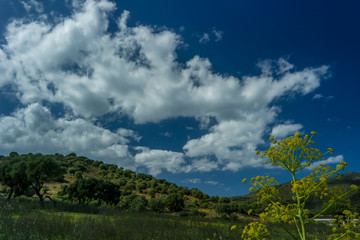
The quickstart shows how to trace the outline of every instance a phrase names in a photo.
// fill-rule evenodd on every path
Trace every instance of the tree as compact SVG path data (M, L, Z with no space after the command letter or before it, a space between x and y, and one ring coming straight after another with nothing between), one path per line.
M62 191L58 194L65 199L72 201L76 201L82 205L86 205L93 201L97 201L98 206L103 202L109 205L116 205L120 200L121 192L118 185L109 181L100 180L93 178L88 178L86 179L82 178L78 178L75 182L69 185L62 186Z
M298 177L299 171L312 167L314 163L320 160L325 160L324 154L333 153L333 149L329 148L326 153L322 153L317 149L313 147L314 143L311 139L317 134L311 131L311 136L306 135L302 138L300 133L295 133L294 135L280 141L274 140L274 136L270 137L272 144L270 148L262 153L261 157L266 159L265 164L270 163L275 166L278 166L288 171L291 176L291 193L293 201L285 201L279 194L279 190L274 186L279 185L274 178L267 176L259 176L252 178L250 182L253 186L248 190L251 192L256 192L258 203L267 203L265 211L259 215L262 221L269 221L277 223L286 230L291 237L298 239L296 235L302 240L307 239L306 224L312 222L317 217L322 214L338 201L344 201L350 193L336 187L330 188L327 183L328 179L338 174L338 171L342 170L348 165L343 161L334 168L321 164L313 168L311 174L300 179ZM251 223L243 230L243 238L248 239L269 235L265 225L261 223ZM305 208L306 204L310 197L319 197L324 203L322 209L311 215L309 210ZM334 234L328 239L339 239L348 236L352 239L350 236L358 236L354 229L355 225L359 230L359 223L354 223L349 227L348 223L344 224L351 230L339 235ZM295 225L298 234L292 233L285 225ZM346 212L348 216L356 217L356 215ZM357 190L357 186L352 186L353 191ZM244 178L243 183L248 182ZM258 156L261 151L257 151ZM335 231L339 230L335 227Z
M97 198L99 205L103 200L106 204L111 205L117 205L120 200L121 192L119 189L119 185L113 183L109 181L106 181L100 180L97 185L96 188L96 200Z
M149 200L149 205L148 203L150 210L157 212L161 212L165 207L164 199L162 198L153 198Z
M46 157L40 154L38 154L26 160L26 179L29 184L33 189L35 193L39 198L41 206L44 207L44 199L47 192L48 191L44 191L44 183L55 182L63 179L65 171L56 161L49 157Z
M183 196L177 193L172 193L167 196L165 202L166 200L166 205L169 209L171 211L175 212L180 211L184 208L185 204L184 205L184 200Z
M3 186L7 186L9 189L7 200L10 200L13 195L16 197L26 193L29 187L29 183L27 182L26 175L26 166L25 162L24 162L19 159L10 159L12 160L7 160L1 163L0 166L0 181Z
M60 195L66 196L64 198L69 200L72 201L76 201L81 205L86 205L90 203L92 201L96 199L98 184L99 181L97 179L93 178L83 179L85 178L80 178L75 181L75 182L70 185L69 185L62 187L62 192L61 190Z
M129 210L133 212L142 212L146 211L146 207L148 203L148 202L144 196L138 196L132 200L129 204Z

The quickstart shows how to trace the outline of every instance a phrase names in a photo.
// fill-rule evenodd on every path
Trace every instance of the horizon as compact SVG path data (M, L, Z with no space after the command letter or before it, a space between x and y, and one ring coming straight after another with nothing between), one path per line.
M319 133L314 139L317 147L324 153L329 146L336 152L327 156L327 163L333 166L343 160L349 164L345 172L359 172L360 165L356 160L355 151L360 140L359 113L356 107L360 85L357 72L360 36L356 31L360 18L355 11L360 4L354 0L347 4L330 1L316 1L288 2L283 0L270 3L262 0L247 2L230 1L223 3L212 1L153 1L67 0L61 1L14 0L0 2L0 154L18 153L67 154L72 153L151 175L190 188L197 188L210 195L227 196L247 195L249 186L241 183L242 179L262 175L272 175L280 182L286 182L290 179L284 171L264 165L264 161L254 153L269 147L269 135L281 139L297 132L308 134L312 131Z

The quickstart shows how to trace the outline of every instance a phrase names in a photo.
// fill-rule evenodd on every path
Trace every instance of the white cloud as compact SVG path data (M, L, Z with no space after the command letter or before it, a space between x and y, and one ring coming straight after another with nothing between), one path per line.
M313 97L314 101L316 99L325 99L323 100L327 101L331 100L334 96L327 96L325 97L324 95L320 94L315 94Z
M221 31L214 28L212 32L212 33L215 37L215 42L221 41L223 37L223 33L225 33Z
M37 13L42 13L43 11L43 7L42 3L35 0L30 0L26 1L21 1L21 3L27 12L30 12L33 7L34 9Z
M317 167L321 164L329 165L330 164L336 164L341 162L345 160L344 159L343 155L338 155L334 157L330 157L324 161L318 161L313 163L310 168L307 169L311 170L314 168L312 167Z
M195 56L183 65L177 62L176 49L182 44L180 36L169 30L140 25L133 27L126 25L130 13L125 10L117 22L119 28L113 33L108 32L109 16L116 8L115 4L106 0L71 1L75 8L73 14L54 24L44 20L15 19L8 25L5 35L6 43L0 47L0 88L12 83L17 92L17 97L25 107L14 112L13 116L5 116L1 118L3 125L0 129L2 146L0 150L4 152L13 149L23 152L64 152L73 151L83 155L106 161L117 161L121 165L134 168L144 166L153 174L158 174L164 170L172 172L186 171L237 170L243 167L261 166L254 153L257 145L262 143L262 138L270 124L276 120L279 106L271 106L276 99L288 94L308 94L320 86L320 80L327 72L328 66L323 66L295 71L293 65L283 59L262 65L262 74L258 76L245 76L241 79L231 76L225 76L212 71L210 60ZM185 153L143 148L138 148L139 152L133 157L128 151L130 139L139 141L141 137L131 130L121 128L115 133L94 125L93 122L99 117L110 113L118 113L134 120L135 124L156 123L166 119L180 117L189 117L197 119L208 133L197 139L190 139L183 147ZM63 104L68 110L68 118L55 118L48 109L39 104L44 101ZM30 120L37 117L45 124L39 127ZM217 157L212 161L205 161L209 155Z
M212 181L211 180L204 182L207 184L213 185L217 185L220 183L216 181Z
M0 117L0 153L8 153L15 150L20 153L36 152L47 153L59 153L66 154L73 152L97 159L107 160L106 161L133 168L132 158L126 144L130 141L126 138L128 134L122 135L123 129L115 133L97 126L83 119L67 119L63 118L55 119L47 108L37 103L34 103L22 109L19 109L10 116L6 116Z
M211 41L218 42L222 40L224 32L219 30L218 30L214 27L212 31L209 33L204 33L196 36L199 37L199 43L203 44L207 43Z
M205 158L201 159L194 160L192 161L191 165L186 166L185 172L208 172L219 169L218 168L218 163L214 161L211 161Z
M276 139L288 137L288 136L297 132L303 128L304 127L300 124L291 124L287 123L285 124L281 124L274 127L273 128L271 134L272 137L273 135Z
M313 97L313 99L318 99L323 98L323 95L321 94L315 94Z
M185 179L184 182L195 184L197 184L201 183L201 180L198 178L193 178L189 179Z
M210 41L210 37L209 34L205 33L203 33L203 34L199 40L199 43L203 43L202 44L206 43Z
M150 174L155 175L161 174L162 170L166 170L170 172L175 173L182 171L183 165L185 163L183 154L181 153L171 151L161 150L152 150L146 147L137 147L137 150L141 152L135 155L135 163L139 166L144 166L148 168Z

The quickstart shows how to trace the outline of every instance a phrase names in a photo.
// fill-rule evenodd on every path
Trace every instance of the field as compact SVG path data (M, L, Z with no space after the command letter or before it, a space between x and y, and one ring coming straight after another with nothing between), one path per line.
M29 199L19 199L8 202L1 200L0 213L0 239L8 239L10 240L21 239L118 239L131 240L152 239L170 239L174 240L179 239L241 239L242 227L250 221L249 219L243 219L233 220L217 218L189 217L182 217L169 214L159 214L148 212L136 213L109 207L82 206L61 202L54 206L48 201L44 209L40 208L37 201ZM330 227L322 223L316 224L309 226L309 232L314 238L325 239L330 231ZM272 239L288 239L288 235L278 226L268 226L271 231ZM238 229L229 230L234 225L238 225Z

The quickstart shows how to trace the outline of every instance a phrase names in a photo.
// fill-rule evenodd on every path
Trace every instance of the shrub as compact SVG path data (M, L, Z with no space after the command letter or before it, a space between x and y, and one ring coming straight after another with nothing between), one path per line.
M148 203L144 196L138 196L129 203L129 210L135 212L142 212L146 211L146 207Z
M156 198L152 198L151 200L150 198L148 205L150 209L151 210L156 212L160 212L164 210L165 206L165 202L164 199L160 198L161 199Z
M169 194L166 198L166 205L169 209L169 210L174 212L179 211L183 209L185 205L184 204L184 199L182 195L175 193L171 193L173 194Z

